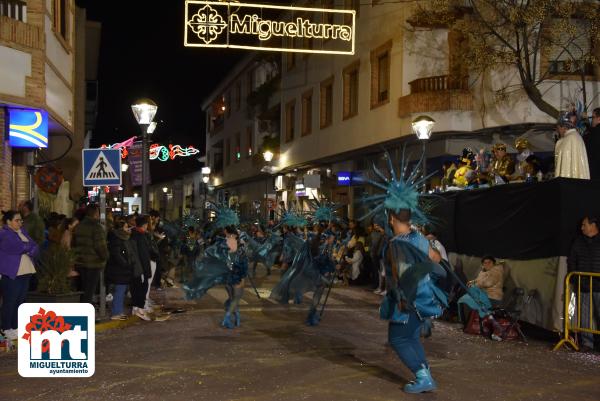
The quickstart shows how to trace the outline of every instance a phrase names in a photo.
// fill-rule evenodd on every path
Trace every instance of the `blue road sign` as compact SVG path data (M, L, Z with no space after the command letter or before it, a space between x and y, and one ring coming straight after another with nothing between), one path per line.
M121 186L121 149L82 149L83 176L83 186Z

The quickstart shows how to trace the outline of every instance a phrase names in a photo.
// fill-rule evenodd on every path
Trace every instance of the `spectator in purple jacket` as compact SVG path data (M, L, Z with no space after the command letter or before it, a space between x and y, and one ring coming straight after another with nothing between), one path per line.
M12 210L3 213L2 220L3 226L0 230L0 272L1 277L0 284L3 295L3 300L1 312L1 331L5 337L12 340L17 338L18 316L18 308L25 300L31 276L35 273L33 260L38 246L22 227L23 220L19 212Z

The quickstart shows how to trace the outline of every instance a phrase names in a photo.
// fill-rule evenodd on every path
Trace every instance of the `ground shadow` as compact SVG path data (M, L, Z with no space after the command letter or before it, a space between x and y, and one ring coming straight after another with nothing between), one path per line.
M303 328L296 325L288 325L265 329L257 329L257 331L271 338L287 349L293 354L320 357L334 364L338 365L368 374L395 384L402 384L407 382L406 378L392 371L356 356L356 346L350 342L341 337L333 336L323 333L318 333L318 335L307 335Z

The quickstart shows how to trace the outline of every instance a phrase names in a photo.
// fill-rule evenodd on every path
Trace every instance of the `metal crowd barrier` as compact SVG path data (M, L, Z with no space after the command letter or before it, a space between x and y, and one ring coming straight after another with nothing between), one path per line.
M564 317L564 328L563 337L556 345L553 349L555 351L567 344L573 347L576 352L580 348L571 333L584 332L582 333L600 334L598 327L594 328L593 277L600 278L600 273L580 272L571 272L565 277ZM589 294L588 327L581 327L582 320L581 317L582 312L581 297L582 294ZM576 310L570 313L571 299L571 294L575 294L576 306ZM589 288L582 288L581 281L582 277L587 277L589 281ZM571 285L571 279L576 276L576 282ZM600 322L596 322L596 325L600 325ZM575 313L578 315L571 318Z

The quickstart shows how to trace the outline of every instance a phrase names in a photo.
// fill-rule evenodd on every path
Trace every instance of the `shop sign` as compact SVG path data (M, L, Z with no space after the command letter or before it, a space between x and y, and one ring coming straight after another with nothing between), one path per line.
M9 145L14 148L48 148L48 116L47 111L35 109L30 109L8 108L8 133Z
M363 183L364 179L361 172L338 172L337 175L338 186L350 186L359 185Z
M184 45L188 47L210 47L309 53L334 54L354 54L355 38L355 10L298 7L230 2L200 1L187 0L185 11Z
M339 172L337 175L338 186L351 186L352 180L352 173L350 172Z

